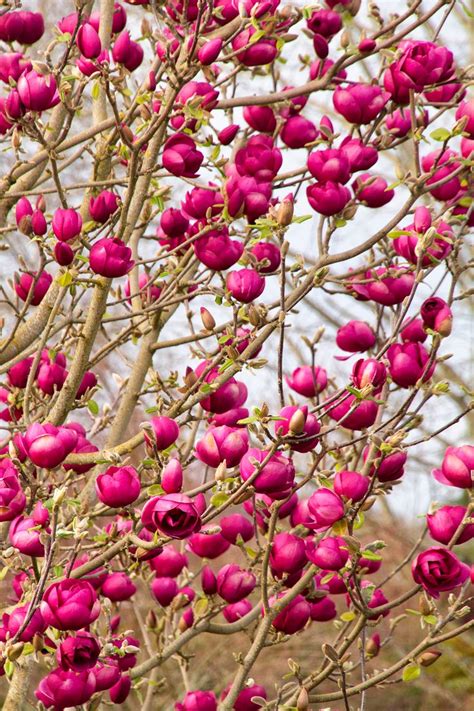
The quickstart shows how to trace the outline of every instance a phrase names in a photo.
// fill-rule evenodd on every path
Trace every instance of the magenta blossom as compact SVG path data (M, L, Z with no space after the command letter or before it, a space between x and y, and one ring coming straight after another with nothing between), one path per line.
M197 690L187 692L182 701L176 703L174 707L175 711L217 711L217 700L213 691L207 691Z
M394 344L389 347L387 351L387 356L389 363L389 372L392 379L397 385L406 388L415 385L421 377L423 381L427 381L432 376L436 366L435 362L430 363L430 355L421 343L418 342L414 343L409 342L401 344Z
M301 452L308 452L315 448L318 442L317 434L320 432L320 424L317 419L313 414L308 412L308 408L306 405L301 407L293 406L287 406L281 409L279 413L279 420L274 423L275 434L285 437L295 437L295 440L291 442L291 448L296 451ZM297 412L300 419L304 420L303 426L296 432L291 431L295 416Z
M308 511L312 518L314 524L313 528L322 529L328 528L344 516L344 505L342 499L336 493L329 489L322 487L312 494L308 501Z
M277 499L286 498L292 487L294 482L295 470L291 461L279 452L271 456L269 460L260 470L254 479L253 477L257 466L267 458L268 452L254 448L250 448L240 462L240 473L243 480L246 481L252 477L252 485L257 492L267 494L273 498Z
M196 453L198 458L209 466L213 467L217 467L221 462L225 461L228 467L237 466L249 447L248 434L246 430L241 428L234 428L223 426L211 428L207 431L203 438L196 443Z
M142 521L144 526L148 529L153 532L157 530L169 537L179 539L187 538L191 534L198 530L201 525L201 521L200 517L202 512L199 507L196 501L183 494L176 493L167 495L154 497L147 502L142 511Z
M304 539L291 533L283 532L275 535L272 544L270 556L270 564L273 572L279 574L287 573L290 574L295 573L303 568L307 562Z
M193 178L197 177L198 172L204 157L202 153L196 149L196 145L193 139L189 136L183 133L177 133L168 138L164 146L162 157L164 167L175 176Z
M350 321L338 329L336 336L336 342L339 348L345 351L353 353L358 352L363 352L374 346L376 342L375 334L372 329L367 323L360 321Z
M432 473L439 482L445 485L468 489L473 487L474 457L474 445L463 445L458 447L448 447L445 452L444 458L440 469L434 469Z
M300 366L294 370L291 376L287 376L286 380L290 388L301 395L308 397L314 397L325 389L328 381L327 374L324 368L316 366Z
M113 508L117 508L131 504L137 499L140 493L140 481L136 469L131 466L127 466L117 467L113 466L108 468L105 472L97 476L95 484L96 492L98 497L101 502Z
M354 84L345 88L337 87L333 94L333 101L334 107L348 122L356 124L367 124L374 120L384 108L390 97L389 92L384 92L377 86L365 84Z
M90 669L95 666L100 653L100 646L96 637L90 633L85 631L80 631L75 636L66 637L61 643L57 652L57 661L60 667L65 671L70 670L77 672L81 672Z
M265 278L260 275L256 270L250 269L242 269L240 270L231 272L227 275L226 282L226 286L232 297L243 303L249 303L253 301L261 295L265 288Z
M248 596L254 590L256 583L256 578L250 571L241 569L237 564L228 564L219 570L217 577L217 592L226 602L231 603L238 602Z
M350 191L342 184L332 181L328 181L323 183L314 183L307 186L306 191L308 200L312 208L317 212L326 216L332 216L341 212L346 206L351 198Z
M34 423L28 427L22 439L26 454L36 466L53 469L63 462L67 455L71 453L77 442L78 436L74 429L68 428L64 426L56 427L48 423L42 425L38 423Z
M55 78L52 74L47 75L43 75L32 70L23 74L19 79L17 85L17 90L21 101L26 109L37 112L41 112L53 107L60 101Z
M463 521L468 518L468 512L466 507L462 506L443 506L433 513L426 516L429 533L434 540L446 545L450 543ZM474 523L466 524L456 539L456 544L461 544L474 538Z
M26 498L21 486L18 476L18 471L10 459L6 458L0 460L0 522L11 521L24 512L26 502Z
M38 700L43 703L46 708L53 708L58 711L71 707L77 707L88 702L96 690L96 678L93 672L88 670L77 673L70 670L66 671L58 667L41 680L35 694Z
M45 591L40 607L41 612L46 623L51 626L63 631L78 630L89 625L96 620L100 612L100 604L93 586L85 580L76 580L72 578L65 578L59 582L53 583Z
M20 276L19 281L15 282L15 290L18 296L21 300L26 302L29 297L30 301L30 305L36 306L40 304L47 292L52 282L52 277L47 271L43 271L40 273L24 273Z
M408 271L406 267L392 265L388 268L382 267L367 271L359 277L355 277L351 278L348 285L355 293L360 300L371 300L386 306L390 306L401 303L410 293L413 287L415 279L414 274Z
M337 536L324 538L317 543L311 538L306 540L306 554L309 560L323 570L333 570L338 571L345 565L349 558L349 552L345 541L342 537Z
M414 581L421 585L429 595L435 598L439 598L441 592L451 591L461 586L469 579L470 571L469 566L463 563L450 551L445 548L437 547L433 547L420 553L412 563L412 573Z
M188 542L189 549L197 556L202 558L215 559L217 558L228 550L230 546L230 542L220 533L216 533L212 534L205 529L200 533L195 533L189 537Z
M294 634L304 628L310 618L310 605L302 595L298 595L286 605L281 612L278 613L272 622L273 627L278 631L288 634ZM283 595L281 594L276 597L272 597L269 602L273 607Z
M93 272L100 275L108 278L121 277L128 273L134 266L134 262L131 258L132 253L130 248L125 245L120 239L103 238L94 243L91 249L89 257L90 266Z

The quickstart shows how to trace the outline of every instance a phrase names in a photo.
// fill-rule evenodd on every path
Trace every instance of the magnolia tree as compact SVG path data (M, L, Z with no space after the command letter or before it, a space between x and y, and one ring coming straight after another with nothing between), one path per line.
M462 382L462 352L447 361L454 314L467 303L468 235L473 222L469 174L474 148L474 101L467 89L474 75L441 39L460 3L411 0L395 14L357 0L328 0L314 7L287 6L277 0L77 1L51 4L43 16L34 3L1 3L0 130L4 147L0 199L4 279L2 288L0 498L3 611L0 629L0 656L6 709L118 706L185 711L276 709L363 709L382 685L413 680L440 656L444 642L471 630L472 578L463 545L474 537L471 501L474 444L450 439L450 428L470 412L469 384L457 399L457 409L434 417L433 402L450 398L450 373ZM421 476L426 442L437 450L438 504L425 507L426 527L403 556L375 534L390 495L412 459ZM212 689L193 674L193 650L213 648L222 634L227 641L225 662ZM267 648L282 656L291 645L290 667L264 685L258 676ZM292 341L292 326L315 298L322 316L316 334L300 323L303 341ZM160 667L166 663L179 667L179 682L165 692ZM321 654L313 659L296 640L309 627ZM408 609L416 627L410 647L403 646Z

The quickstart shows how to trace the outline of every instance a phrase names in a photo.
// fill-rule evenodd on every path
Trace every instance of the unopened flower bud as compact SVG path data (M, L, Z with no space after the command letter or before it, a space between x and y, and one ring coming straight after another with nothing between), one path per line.
M303 433L306 421L306 416L302 409L299 409L291 416L289 424L289 434L294 435L299 435Z
M223 481L226 479L227 475L227 469L225 461L222 461L218 466L215 473L215 480L218 481Z
M442 653L438 650L432 649L425 652L418 657L417 661L421 666L426 667L430 666L435 663Z
M216 327L216 323L214 318L210 312L205 307L201 307L200 312L202 322L205 329L209 331L213 331Z
M151 629L155 629L156 628L157 620L156 616L153 610L150 609L147 614L145 619L145 623L147 627Z
M298 711L308 711L309 707L309 697L308 692L305 687L302 687L298 695L296 707Z
M279 225L285 227L290 225L292 221L294 212L294 206L293 195L291 194L284 198L279 207L277 211L276 220Z

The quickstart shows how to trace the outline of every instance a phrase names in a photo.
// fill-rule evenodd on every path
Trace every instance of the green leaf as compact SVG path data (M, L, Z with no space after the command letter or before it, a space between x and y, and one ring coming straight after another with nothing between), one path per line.
M97 416L99 413L99 407L97 403L93 400L92 399L87 402L87 407L89 411L90 411L92 415Z
M432 614L428 615L424 615L423 618L423 619L426 624L433 625L437 623L437 621L438 621L436 616Z
M203 596L203 598L198 599L194 605L194 611L196 615L196 617L201 617L205 615L207 611L209 606L209 602L207 598Z
M349 612L345 612L340 615L340 619L344 621L345 622L349 622L355 619L356 615L353 611L347 611Z
M229 498L229 495L224 492L218 492L211 497L210 502L213 507L218 508L222 505L226 503Z
M379 555L370 550L365 550L361 552L361 556L367 560L378 561L382 560L382 557Z
M71 272L67 269L63 274L58 277L58 282L60 286L65 287L69 286L72 283L73 279Z
M147 488L147 494L151 496L161 495L164 494L164 490L160 484L154 484Z
M434 140L439 142L443 142L447 140L451 137L451 133L448 129L444 128L440 128L436 129L430 133L430 137Z
M402 679L404 682L408 682L416 680L421 674L421 669L419 665L414 663L405 667L402 674Z
M309 214L309 215L298 216L298 217L293 218L292 222L295 223L300 224L311 219L312 219L313 215Z
M97 81L95 81L92 86L91 92L91 96L94 101L98 99L100 95L100 83Z

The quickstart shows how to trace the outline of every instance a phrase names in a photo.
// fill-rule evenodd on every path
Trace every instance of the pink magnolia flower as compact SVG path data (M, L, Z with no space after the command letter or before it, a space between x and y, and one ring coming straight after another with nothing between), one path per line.
M144 506L141 517L143 525L151 531L159 531L168 537L179 539L187 538L191 534L198 530L201 525L201 521L200 517L202 512L199 507L196 501L181 493L175 493L151 498Z
M60 102L60 98L57 89L56 80L52 74L45 76L40 74L33 70L25 72L18 80L17 89L21 101L27 110L41 112L51 108Z
M78 580L71 578L65 578L59 582L53 583L45 591L40 607L41 612L46 623L51 626L63 631L78 630L89 625L96 620L100 613L100 604L97 598L97 594L91 584L84 580Z
M421 585L429 595L435 598L439 598L441 592L451 591L463 585L468 579L470 574L470 570L468 566L460 561L453 553L445 548L439 547L432 547L420 553L412 563L412 573L414 581Z
M209 466L213 467L217 467L221 462L225 461L228 467L234 467L239 463L249 447L248 434L246 429L224 426L210 428L206 433L202 439L197 442L196 447L196 454L199 459Z
M46 708L63 709L71 707L79 706L88 702L96 690L96 677L92 671L85 670L77 673L70 670L66 671L58 667L52 671L40 681L35 693L36 698L44 704Z
M432 473L440 483L455 487L468 489L473 487L474 457L474 445L463 445L458 447L449 447L446 449L442 464L440 469L434 469Z
M98 475L95 482L96 493L101 502L113 508L119 508L133 503L138 497L140 493L140 481L136 469L131 466L124 466L120 467L112 466L107 469L104 473Z
M338 86L333 93L333 101L334 107L348 122L360 125L369 123L378 116L385 106L390 97L389 92L384 92L377 86L365 84L354 84L344 88Z
M35 272L27 273L23 273L15 284L15 290L18 296L21 300L26 302L29 297L30 299L30 304L36 306L40 304L47 292L53 280L52 276L47 271L43 271L39 274Z
M294 482L295 470L291 461L279 452L276 452L260 470L256 477L252 482L252 485L257 492L267 494L272 498L277 499L286 498L292 487ZM240 462L240 473L243 480L246 481L253 476L257 466L267 458L268 452L254 448L250 448Z

